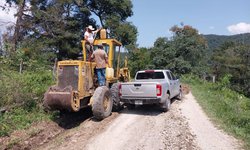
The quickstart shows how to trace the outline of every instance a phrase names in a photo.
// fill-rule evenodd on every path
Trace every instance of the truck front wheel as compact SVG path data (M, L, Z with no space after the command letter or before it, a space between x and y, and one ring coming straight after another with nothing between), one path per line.
M95 118L99 120L101 120L109 116L110 116L112 110L113 102L111 99L111 95L109 89L105 86L100 86L102 87L98 87L95 91L93 97L92 111Z

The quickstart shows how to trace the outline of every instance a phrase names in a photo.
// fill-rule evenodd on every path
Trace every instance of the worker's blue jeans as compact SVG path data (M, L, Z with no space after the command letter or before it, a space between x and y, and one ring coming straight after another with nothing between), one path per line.
M98 68L97 70L96 68L97 75L99 86L105 86L106 85L106 81L105 74L106 68Z

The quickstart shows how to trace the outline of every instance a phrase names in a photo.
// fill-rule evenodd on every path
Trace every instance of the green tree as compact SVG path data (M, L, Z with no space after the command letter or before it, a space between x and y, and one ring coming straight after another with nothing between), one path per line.
M174 26L169 30L174 33L173 40L174 49L176 50L176 55L177 59L180 55L182 57L184 61L188 62L192 68L191 69L190 71L196 74L202 74L207 71L208 66L206 66L208 58L206 51L207 51L207 43L203 36L199 34L198 30L188 25L185 25L181 27L175 26Z
M120 40L125 45L136 44L136 39L137 29L130 23L125 20L132 15L132 4L130 0L121 0L117 1L109 0L102 1L92 0L81 0L83 1L70 0L6 0L7 3L24 4L26 9L26 4L30 2L30 7L21 12L21 17L20 28L23 30L15 30L22 39L19 39L18 47L23 48L30 54L30 56L35 58L39 57L43 54L48 54L57 52L59 59L70 58L76 58L81 49L81 44L80 42L83 37L84 27L90 24L97 28L96 21L92 17L93 14L97 15L100 19L101 23L104 27L111 26L111 36Z
M134 50L129 53L129 65L131 73L132 78L138 70L140 70L149 69L150 67L151 62L150 53L148 49L146 48L138 48Z
M111 31L110 36L115 38L122 42L123 45L126 46L130 45L134 45L136 44L137 34L137 29L131 22L127 22L126 20L127 18L132 16L133 14L132 8L133 6L131 0L101 0L103 1L97 0L88 0L87 3L87 8L96 15L99 19L101 23L102 27L107 28Z
M166 38L158 38L155 42L151 52L152 64L155 68L167 68L178 74L189 73L191 72L196 74L200 74L208 70L205 64L207 57L205 52L206 48L206 42L202 36L198 34L198 30L197 30L190 26L186 25L182 27L174 26L170 29L172 31L174 35L170 39L170 40Z
M250 49L249 51L250 47L249 45L245 45L241 43L231 42L226 42L219 47L220 48L215 49L213 54L212 57L213 71L216 76L220 79L229 74L231 75L230 82L230 87L235 90L239 92L243 93L248 96L250 96Z
M151 58L153 58L153 60L152 60L154 68L165 69L163 68L169 69L176 73L185 73L190 72L191 68L190 64L184 60L182 56L176 56L176 49L174 49L173 41L171 41L166 38L158 38L155 42L151 52Z
M120 23L114 20L111 19L107 21L107 27L108 25L111 29L111 36L117 39L122 42L123 45L130 51L132 50L128 47L134 47L136 46L137 36L137 29L132 23L128 22L124 22Z
M26 14L29 10L27 8L27 0L6 0L6 4L4 8L4 6L2 6L2 9L6 9L9 10L7 8L12 6L13 4L16 5L17 11L16 15L15 13L16 19L16 21L13 29L12 29L14 34L10 36L13 46L9 48L9 53L10 55L15 51L17 50L19 42L23 39L23 35L21 34L25 34L24 25L25 27L26 21L25 23Z
M74 0L64 0L58 1L54 0L50 1L46 0L42 0L38 1L34 1L31 5L31 10L32 16L29 22L31 26L29 29L31 32L24 43L24 47L28 47L32 41L34 43L31 49L35 50L37 49L41 53L46 52L57 52L59 59L70 58L76 58L80 50L80 41L82 37L83 32L83 28L89 24L95 24L94 20L90 18L91 13L87 10L80 7L76 4Z
M87 0L87 5L88 9L92 12L98 17L99 17L101 24L103 27L107 27L109 26L105 26L107 21L111 18L109 17L114 17L114 16L118 17L120 21L124 22L127 18L133 15L132 8L133 6L131 1L129 0L91 0Z

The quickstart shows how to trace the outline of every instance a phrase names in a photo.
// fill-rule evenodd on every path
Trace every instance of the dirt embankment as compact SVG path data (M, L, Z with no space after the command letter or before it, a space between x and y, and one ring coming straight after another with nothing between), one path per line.
M125 109L118 113L114 113L109 117L101 121L96 121L92 116L90 109L87 109L75 114L71 114L65 115L53 122L47 122L40 124L34 125L33 129L34 131L25 136L16 134L16 137L27 137L18 142L12 139L12 143L6 144L11 141L11 137L0 139L0 144L5 146L0 148L1 149L9 148L12 149L58 149L73 150L77 149L98 150L110 150L115 149L128 150L136 149L140 150L163 149L217 149L239 149L239 142L232 137L214 127L196 102L191 93L190 93L181 101L177 100L173 101L170 111L163 113L156 107L147 106L139 107L133 110Z

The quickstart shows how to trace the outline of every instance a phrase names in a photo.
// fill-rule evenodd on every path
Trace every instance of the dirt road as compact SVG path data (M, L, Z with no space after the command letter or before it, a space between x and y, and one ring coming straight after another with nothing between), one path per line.
M137 107L136 109L132 110L125 109L118 114L113 112L112 116L100 122L96 122L95 120L91 119L81 124L78 128L68 132L42 147L41 149L69 149L106 150L129 150L135 149L139 150L166 149L204 149L213 150L218 149L222 150L239 149L239 143L232 137L214 127L195 100L191 93L190 93L181 101L176 100L172 102L171 110L165 114L159 111L154 107Z
M190 133L187 122L182 118L178 109L178 102L174 102L171 110L167 113L162 113L151 108L143 107L133 111L124 111L111 125L106 131L96 137L92 138L89 143L86 147L86 149L91 150L104 150L117 149L121 150L134 149L140 150L141 149L149 150L156 149L199 149L196 145L194 140L194 136Z
M53 128L47 127L36 135L32 136L30 140L26 139L23 144L19 144L18 149L51 149L73 150L77 149L96 150L158 150L168 149L171 150L180 149L197 150L195 149L214 150L237 150L241 148L239 142L232 137L214 127L214 126L203 112L190 92L182 101L175 100L172 103L170 111L163 113L157 110L157 107L148 107L150 106L138 107L133 110L125 109L119 113L114 113L109 117L101 121L97 121L89 114L85 111L75 116L66 116L65 120L61 120L58 122L53 124ZM54 135L49 137L48 135Z
M181 109L181 112L184 117L188 122L191 132L195 134L198 146L202 148L204 150L237 150L241 149L242 145L242 143L234 138L234 137L230 136L221 130L215 127L203 111L191 93L187 95L186 94L184 101L180 104L179 108Z

